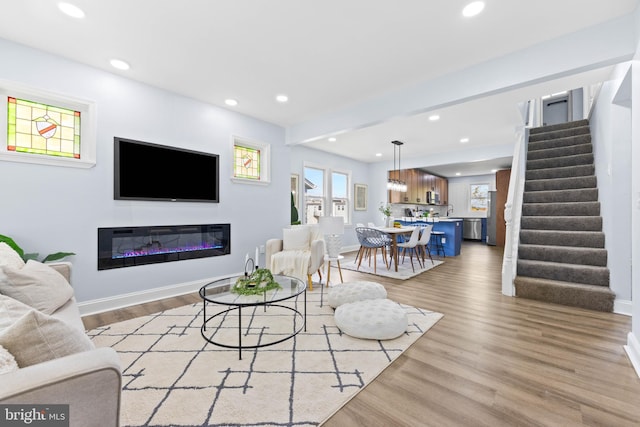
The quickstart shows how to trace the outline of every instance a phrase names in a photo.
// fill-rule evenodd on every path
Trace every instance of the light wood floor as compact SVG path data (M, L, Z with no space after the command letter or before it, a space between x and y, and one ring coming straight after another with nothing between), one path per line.
M463 242L461 257L447 257L444 264L411 280L401 281L379 277L374 280L384 284L390 299L444 313L444 317L378 377L325 423L325 427L364 426L608 426L640 426L640 382L623 349L631 324L631 317L561 306L502 296L500 290L502 249L473 242ZM84 318L87 329L199 301L197 294L184 296ZM343 269L344 280L371 280L372 276ZM332 270L332 282L339 279L338 271Z

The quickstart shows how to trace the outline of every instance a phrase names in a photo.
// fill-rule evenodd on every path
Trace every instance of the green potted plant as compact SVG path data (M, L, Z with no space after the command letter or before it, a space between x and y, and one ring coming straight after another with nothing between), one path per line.
M0 235L0 242L4 242L18 253L19 255L25 262L31 259L35 260L39 257L39 253L25 253L23 249L11 238L4 235ZM57 252L48 255L41 260L43 263L52 261L56 261L75 254L71 252Z
M391 207L389 204L380 203L379 210L385 217L385 224L386 228L391 226L389 223L390 217L392 212Z
M300 224L298 211L295 205L293 191L291 194L291 225L295 225Z

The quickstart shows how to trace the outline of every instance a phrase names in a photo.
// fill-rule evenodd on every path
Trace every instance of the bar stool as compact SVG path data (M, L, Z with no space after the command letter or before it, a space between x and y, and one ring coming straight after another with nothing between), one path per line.
M442 243L442 239L445 235L445 231L433 231L432 229L431 234L431 242L436 255L439 256L440 252L442 252L442 256L446 258L444 247Z

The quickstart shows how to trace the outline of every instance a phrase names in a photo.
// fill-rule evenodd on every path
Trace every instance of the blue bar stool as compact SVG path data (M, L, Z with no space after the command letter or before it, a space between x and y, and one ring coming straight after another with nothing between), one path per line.
M442 256L446 258L444 247L442 243L442 238L444 237L445 233L444 231L433 231L432 229L431 234L431 243L436 255L439 256L441 251L442 252Z

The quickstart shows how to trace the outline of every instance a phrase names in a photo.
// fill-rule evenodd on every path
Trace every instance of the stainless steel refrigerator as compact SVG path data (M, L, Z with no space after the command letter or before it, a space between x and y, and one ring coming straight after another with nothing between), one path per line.
M496 245L496 197L497 191L488 191L487 210L487 228L486 243L489 245Z

